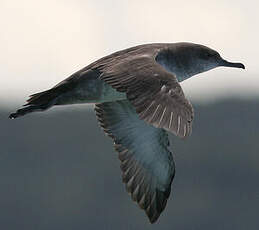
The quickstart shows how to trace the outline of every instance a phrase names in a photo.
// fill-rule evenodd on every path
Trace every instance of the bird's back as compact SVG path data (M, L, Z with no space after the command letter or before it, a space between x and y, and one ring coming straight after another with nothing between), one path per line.
M158 51L169 46L171 44L163 43L150 43L152 44L148 44L140 45L122 50L116 52L102 58L101 58L87 66L83 69L97 69L102 66L107 65L112 65L122 61L126 59L130 59L136 57L136 56L149 55L155 57Z

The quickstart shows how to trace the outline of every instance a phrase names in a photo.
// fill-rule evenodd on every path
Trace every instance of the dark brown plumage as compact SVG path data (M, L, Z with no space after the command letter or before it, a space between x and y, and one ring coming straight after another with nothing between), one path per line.
M106 65L101 68L102 75L99 77L117 90L126 93L128 99L136 109L136 110L139 115L140 119L142 119L158 128L163 128L174 133L176 135L182 137L188 136L191 132L191 125L193 118L193 109L191 105L184 95L175 75L167 71L155 61L156 53L155 52L142 56L131 56L130 59L120 61L114 65ZM134 68L130 68L130 66L134 66Z

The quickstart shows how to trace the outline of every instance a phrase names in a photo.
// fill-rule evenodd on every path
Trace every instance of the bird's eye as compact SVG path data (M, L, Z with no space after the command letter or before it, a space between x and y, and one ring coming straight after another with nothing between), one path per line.
M211 57L215 55L211 53L206 53L207 58L208 57Z
M202 54L201 57L203 59L208 59L216 55L214 53L206 52Z

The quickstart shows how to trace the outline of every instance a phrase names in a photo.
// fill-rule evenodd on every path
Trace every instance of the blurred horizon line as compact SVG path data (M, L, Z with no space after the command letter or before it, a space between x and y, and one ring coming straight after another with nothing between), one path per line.
M254 101L259 100L259 94L254 93L238 95L235 93L225 94L221 94L217 93L219 94L214 94L206 98L199 96L201 95L189 96L187 94L188 101L189 99L192 104L199 105L216 104L224 102L233 101L241 102L246 101ZM71 111L76 110L93 109L95 103L81 103L83 104L78 104L62 105L54 106L47 110L46 111L55 110L60 111L65 110L69 110ZM1 111L8 110L12 111L18 109L23 106L24 103L25 105L25 101L22 103L18 103L17 101L13 100L5 101L5 100L1 102Z

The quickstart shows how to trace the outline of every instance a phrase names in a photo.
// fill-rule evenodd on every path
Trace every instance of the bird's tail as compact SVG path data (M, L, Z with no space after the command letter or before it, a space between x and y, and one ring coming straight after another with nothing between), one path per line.
M29 99L27 100L27 104L23 105L24 107L18 110L14 113L10 114L9 118L12 119L14 119L18 117L23 116L29 113L37 111L41 111L45 110L49 108L53 105L55 104L57 96L57 91L53 88L49 90L48 90L38 93L31 95Z

